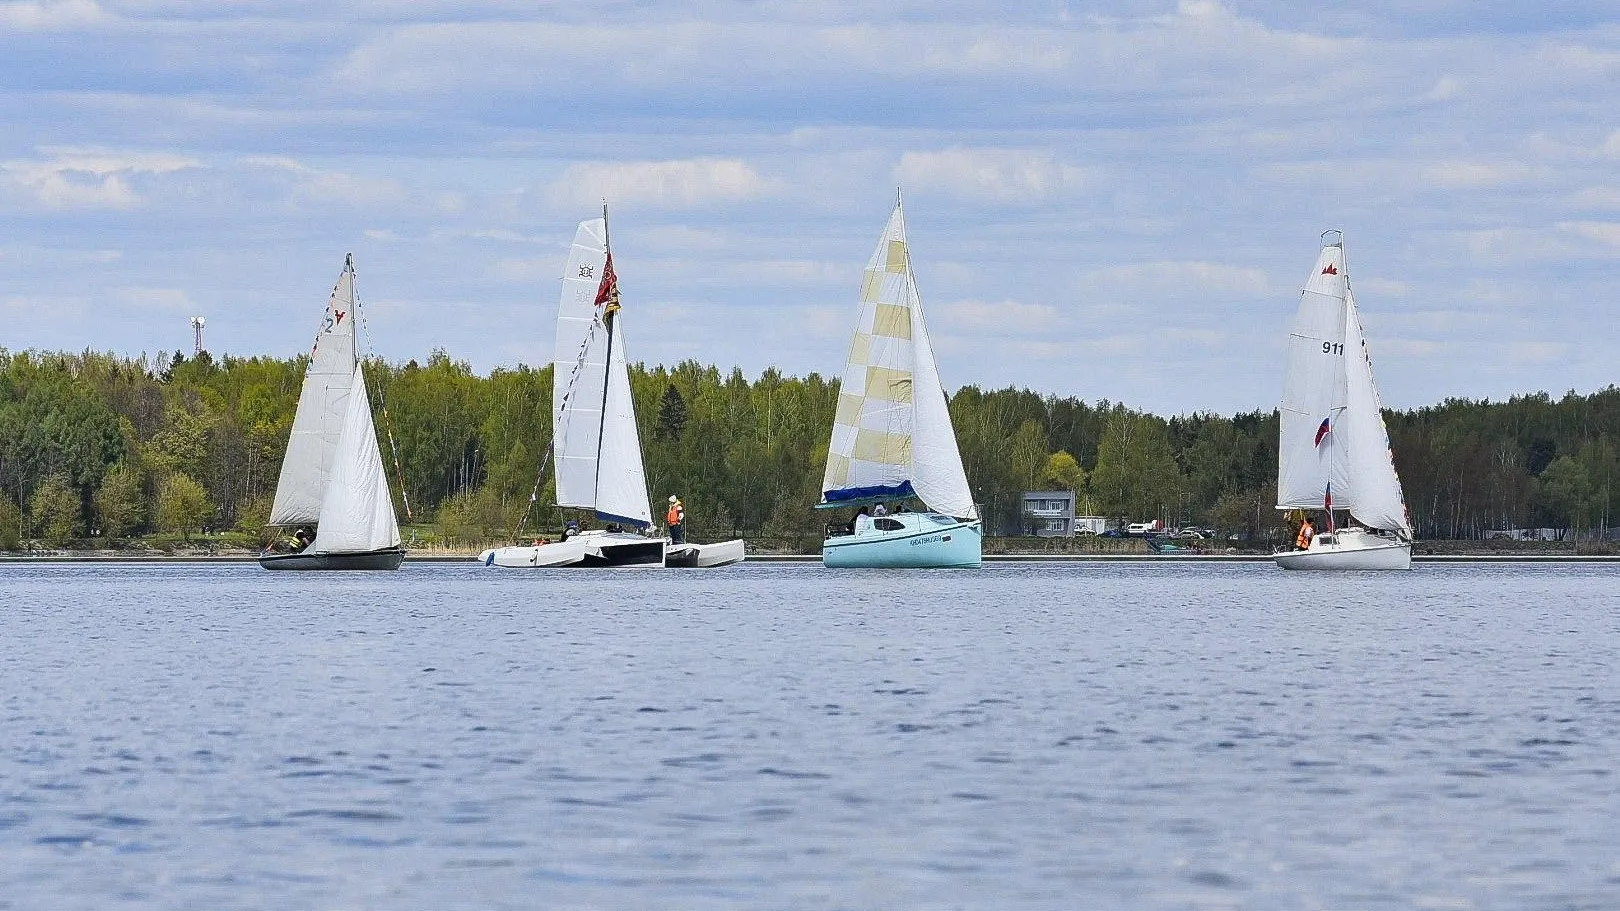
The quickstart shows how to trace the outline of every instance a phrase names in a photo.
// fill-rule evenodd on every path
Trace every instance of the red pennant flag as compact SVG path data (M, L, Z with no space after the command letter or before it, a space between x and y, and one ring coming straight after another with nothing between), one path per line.
M620 309L620 297L610 252L607 257L603 275L594 303L598 307L604 307L603 312L604 321Z
M1322 441L1330 432L1330 418L1325 418L1316 431L1313 446L1319 446Z

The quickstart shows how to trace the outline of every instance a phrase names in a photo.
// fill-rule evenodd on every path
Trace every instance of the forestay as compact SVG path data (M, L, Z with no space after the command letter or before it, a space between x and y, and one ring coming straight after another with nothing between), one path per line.
M398 546L401 541L378 444L362 368L358 363L354 368L342 426L321 507L316 539L309 549L313 553L362 553Z
M316 339L296 410L268 525L283 526L317 522L343 423L356 366L354 302L354 270L350 256L329 299L325 317Z
M937 511L964 518L977 516L961 461L911 269L902 208L898 203L864 272L858 318L842 379L823 483L824 504L916 496Z

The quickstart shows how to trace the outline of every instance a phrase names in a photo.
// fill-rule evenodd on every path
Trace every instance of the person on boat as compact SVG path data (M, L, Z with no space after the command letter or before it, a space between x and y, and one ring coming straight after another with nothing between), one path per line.
M677 495L670 495L668 500L669 506L667 511L666 518L671 543L678 544L684 543L684 506Z
M888 512L884 504L879 503L875 505L872 513L874 517L879 517L887 515Z
M569 520L566 524L561 536L561 541L566 541L570 538L579 534L580 530L578 522L574 520Z
M301 552L306 549L313 541L313 537L307 528L301 527L295 532L294 537L296 544L295 552Z
M1308 516L1301 520L1301 524L1296 537L1295 545L1297 550L1308 550L1311 541L1315 535L1315 529Z
M869 508L863 505L857 513L852 523L852 534L859 535L865 533L870 527L872 521Z

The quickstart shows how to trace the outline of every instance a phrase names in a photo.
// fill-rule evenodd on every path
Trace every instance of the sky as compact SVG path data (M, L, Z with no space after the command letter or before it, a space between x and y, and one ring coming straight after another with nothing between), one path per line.
M354 253L369 352L400 362L442 348L481 372L548 359L561 268L576 225L609 200L630 359L837 376L850 340L862 270L902 189L915 271L945 385L1016 386L1171 414L1269 409L1279 400L1286 331L1324 230L1341 229L1380 388L1390 407L1605 387L1618 380L1614 274L1620 264L1620 11L1611 0L1370 0L1344 8L1273 0L1037 0L461 2L450 0L0 0L0 348L189 353L192 315L207 318L206 345L214 354L291 356L307 350L346 253Z

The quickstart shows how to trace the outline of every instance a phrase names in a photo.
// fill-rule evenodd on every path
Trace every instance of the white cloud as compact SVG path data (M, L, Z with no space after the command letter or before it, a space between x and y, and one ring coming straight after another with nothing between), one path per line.
M1198 261L1161 261L1105 267L1087 272L1080 278L1079 286L1089 292L1133 294L1151 293L1175 296L1215 293L1264 297L1272 293L1268 277L1262 270Z
M1013 300L990 301L970 300L959 300L946 303L936 309L942 316L944 324L959 329L1014 334L1042 329L1054 324L1057 316L1056 308L1043 304L1028 304Z
M770 189L768 182L747 163L739 159L702 157L682 160L614 162L588 162L571 165L549 188L549 196L556 205L567 208L587 208L600 202L641 204L660 208L697 209L713 205L750 200L766 195Z
M1533 169L1515 162L1493 164L1489 163L1462 161L1447 161L1430 164L1422 170L1422 178L1426 183L1449 188L1483 188L1521 182L1534 175Z
M133 185L134 178L144 175L162 175L201 166L196 159L168 153L130 152L69 148L43 148L44 159L0 161L0 187L8 186L39 206L52 210L93 209L126 210L136 208L146 202Z
M114 292L118 300L133 310L139 312L153 311L178 312L194 314L197 306L186 289L153 287L126 287Z
M894 169L894 179L906 189L989 203L1012 204L1043 201L1078 190L1086 184L1087 170L1063 163L1051 151L1018 149L954 147L938 151L907 151Z
M20 0L20 2L0 2L0 29L15 29L21 31L42 31L71 29L99 24L110 18L95 0Z
M1561 231L1605 244L1612 247L1620 248L1620 223L1614 222L1580 221L1558 223L1557 228Z
M368 208L399 206L408 200L409 195L404 186L396 180L314 167L292 158L277 156L250 156L241 160L248 167L291 176L294 196L304 202L320 206L341 205Z

